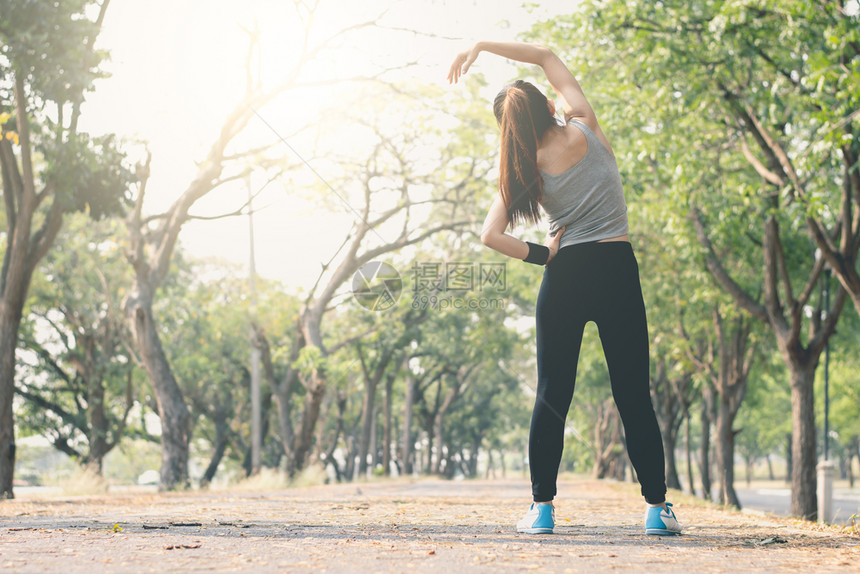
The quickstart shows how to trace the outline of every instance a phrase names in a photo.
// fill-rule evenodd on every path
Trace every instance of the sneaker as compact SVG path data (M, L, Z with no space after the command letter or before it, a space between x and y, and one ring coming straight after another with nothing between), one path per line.
M661 507L647 507L645 524L646 534L653 535L672 535L681 534L682 527L678 522L672 509L672 503L666 503L666 511Z
M540 504L532 503L527 513L517 524L517 531L522 533L535 534L549 534L553 533L555 518L555 510L553 504Z

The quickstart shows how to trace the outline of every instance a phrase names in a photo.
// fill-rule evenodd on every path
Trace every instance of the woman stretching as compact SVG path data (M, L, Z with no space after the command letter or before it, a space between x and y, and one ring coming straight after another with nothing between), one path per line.
M578 83L564 64L550 49L533 44L482 42L457 55L447 79L455 84L483 50L511 60L540 66L561 102L565 122L555 120L556 106L532 84L519 80L504 87L494 100L494 112L501 131L499 195L494 201L484 223L481 239L485 245L505 255L545 267L536 306L536 332L538 381L529 439L529 457L533 502L524 518L517 523L517 530L526 533L552 533L555 521L553 501L562 453L565 421L573 395L578 358L585 324L590 320L596 322L607 363L613 396L623 423L629 456L648 506L645 521L646 534L675 535L682 530L666 498L663 444L649 392L649 347L646 316L636 261L628 236L627 210L614 153ZM504 232L521 222L538 222L541 206L548 217L549 233L545 246L522 241Z

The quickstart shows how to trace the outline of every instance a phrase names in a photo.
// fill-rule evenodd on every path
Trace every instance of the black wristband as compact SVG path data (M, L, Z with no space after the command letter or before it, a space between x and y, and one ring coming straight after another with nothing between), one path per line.
M529 248L529 254L522 260L525 262L540 265L545 265L549 259L550 251L548 247L544 245L541 245L526 241L526 243Z

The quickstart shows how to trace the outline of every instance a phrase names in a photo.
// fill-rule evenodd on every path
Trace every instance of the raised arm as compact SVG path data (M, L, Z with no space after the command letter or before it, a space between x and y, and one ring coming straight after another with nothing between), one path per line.
M539 66L542 68L548 81L561 100L561 105L566 121L575 118L589 125L596 125L595 115L583 92L581 86L559 57L551 50L541 45L517 42L492 42L480 41L469 49L457 55L450 69L448 76L449 83L456 83L468 70L482 51L489 52L508 59Z

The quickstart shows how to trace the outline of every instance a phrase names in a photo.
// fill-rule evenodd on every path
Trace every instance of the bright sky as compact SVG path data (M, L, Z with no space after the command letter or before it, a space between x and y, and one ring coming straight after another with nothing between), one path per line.
M110 60L105 67L112 77L98 83L95 92L88 96L81 127L94 134L109 132L146 142L154 157L145 212L162 211L183 192L196 173L196 161L203 160L225 117L239 99L244 88L244 64L248 41L244 28L260 28L263 48L262 75L273 83L289 67L291 54L296 54L301 33L291 2L280 0L114 0L110 5L98 46L110 52ZM416 30L423 36L380 30L358 32L348 37L335 57L322 62L316 71L321 77L345 76L411 60L419 63L407 73L414 79L447 87L446 74L454 55L478 39L512 39L544 15L571 9L572 2L545 2L532 13L522 7L522 0L321 0L314 27L317 39L385 12L381 20L383 26ZM255 205L262 208L255 216L257 272L264 277L281 280L291 288L309 288L323 263L335 252L351 222L346 214L335 216L306 201L307 194L276 183L266 188ZM188 222L181 235L182 246L199 257L218 256L247 267L249 244L246 216L208 222ZM288 133L304 119L310 105L328 114L339 114L349 104L349 91L330 87L315 93L293 94L260 112L280 133ZM210 215L231 211L240 206L248 194L244 183L235 183L214 192L191 212ZM493 90L513 77L517 70L497 57L481 58L473 69L485 73ZM272 142L272 133L254 117L248 131ZM261 175L251 180L254 191L264 183ZM286 146L281 147L284 156L293 154ZM313 150L296 149L307 155Z

